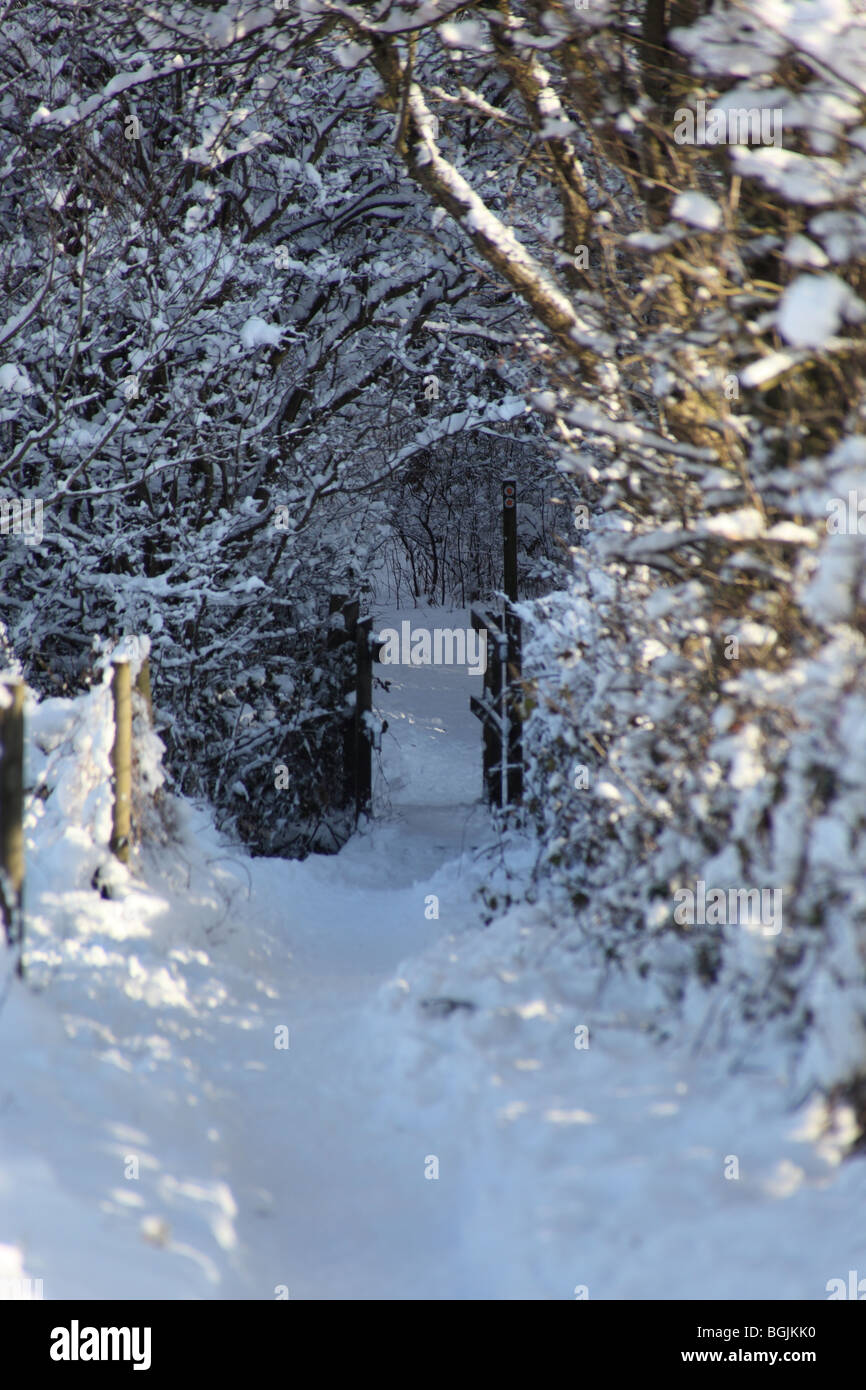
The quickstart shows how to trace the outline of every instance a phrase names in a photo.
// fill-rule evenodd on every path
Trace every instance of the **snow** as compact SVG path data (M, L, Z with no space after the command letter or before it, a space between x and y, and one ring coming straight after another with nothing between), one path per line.
M793 354L786 352L771 352L764 357L753 362L740 373L739 380L744 387L751 388L765 384L791 368L799 359Z
M826 1282L866 1263L866 1236L851 1216L866 1199L866 1162L839 1162L852 1128L843 1111L831 1128L818 1101L793 1102L783 1060L703 1047L706 999L695 985L681 1027L661 1042L652 1027L659 987L612 973L552 902L519 903L538 851L518 829L496 830L480 800L480 729L467 707L475 686L464 669L377 667L376 709L388 722L375 792L376 816L336 855L297 862L252 858L217 835L207 808L168 798L139 861L128 870L107 855L110 706L107 684L80 698L30 704L30 775L48 794L34 800L27 827L29 911L28 985L9 979L0 1011L4 1118L0 1141L0 1277L42 1279L45 1298L274 1298L284 1287L292 1298L563 1298L585 1284L591 1298L826 1298ZM375 625L466 625L467 612L418 609L374 612ZM487 925L478 890L516 904ZM842 827L828 824L818 846L837 854Z
M391 688L374 690L375 709L389 724L383 736L383 754L378 796L393 807L415 807L423 818L427 808L463 806L468 818L475 819L473 805L481 793L480 724L469 712L469 697L480 694L481 680L468 675L466 666L444 665L378 665L374 673ZM457 610L443 615L443 610L423 605L409 609L376 609L375 624L378 632L390 628L400 632L403 620L411 621L412 629L442 627L469 628L469 610Z
M706 195L694 191L678 194L672 208L672 217L704 231L714 231L720 227L722 220L721 210L717 203Z
M827 264L828 260L838 263L843 263L853 258L862 257L866 248L866 218L862 213L843 211L835 211L819 214L810 220L809 227L815 236L820 237L826 249L823 264Z
M335 52L336 59L340 66L348 70L357 66L368 57L371 50L366 46L351 42L347 42L338 46Z
M281 337L282 330L279 324L269 324L259 316L252 316L245 321L240 330L240 336L244 347L250 350L263 345L274 346L279 344Z
M33 387L26 370L13 363L7 363L0 366L0 390L14 393L20 395L26 395L32 393Z
M797 234L789 239L783 253L785 259L795 265L817 268L824 268L829 262L828 255L815 243L801 234Z
M818 205L833 202L844 179L842 165L830 158L803 155L798 152L777 147L765 146L757 149L733 148L731 154L736 172L743 177L753 176L762 180L773 192L782 194L792 202L810 205Z
M815 276L799 275L784 291L777 312L777 323L780 334L791 345L801 347L821 347L838 332L843 320L860 322L866 314L866 307L859 298L841 278L833 274Z

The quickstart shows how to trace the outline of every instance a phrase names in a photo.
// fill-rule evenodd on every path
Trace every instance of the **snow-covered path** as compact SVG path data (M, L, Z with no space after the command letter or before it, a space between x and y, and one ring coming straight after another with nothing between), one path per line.
M490 833L487 816L472 792L480 783L479 735L467 705L477 683L457 668L376 668L391 688L377 687L375 704L388 723L374 791L379 819L335 860L319 858L300 865L260 860L253 865L257 932L268 935L276 955L288 934L292 955L273 963L276 993L263 1034L267 1040L282 1022L290 1029L290 1048L262 1061L255 1040L237 1102L229 1108L225 1144L233 1174L244 1174L244 1188L232 1187L240 1208L237 1233L252 1262L242 1268L247 1297L272 1297L274 1286L285 1285L294 1298L437 1298L478 1296L485 1277L461 1239L461 1213L452 1196L465 1187L458 1181L445 1190L424 1176L425 1158L439 1140L419 1113L408 1112L402 1124L381 1108L381 1074L366 1014L380 987L393 976L402 960L420 952L463 915L467 925L475 920L470 883L472 854ZM467 1156L453 1144L447 1158L452 1175ZM429 894L438 896L442 918L424 915ZM378 627L410 617L417 625L424 614L388 614ZM271 1143L250 1149L250 1133L267 1132ZM282 1070L284 1083L275 1085L274 1070Z
M501 845L479 800L480 732L467 707L477 683L460 670L392 668L378 702L389 723L376 795L379 815L337 855L296 862L250 859L219 841L206 810L187 810L172 843L107 900L88 888L86 836L46 817L31 877L31 992L14 986L0 1012L0 1278L42 1278L45 1298L571 1298L586 1288L591 1298L826 1298L826 1281L866 1269L866 1236L854 1215L866 1201L866 1162L838 1163L845 1133L822 1133L820 1108L792 1109L781 1060L741 1048L717 1057L700 1050L701 1020L664 1048L647 1036L647 1024L659 1002L652 985L594 970L566 922L553 923L545 903L517 905L483 930L475 886L525 874L533 848L515 836ZM86 804L88 785L71 757L75 795ZM574 1046L579 1025L590 1027L591 1047Z
M260 1034L247 1036L247 1060L232 1056L236 1098L224 1112L224 1145L234 1176L233 1191L241 1210L237 1232L252 1255L253 1266L245 1271L251 1296L271 1296L274 1285L287 1284L294 1297L431 1297L470 1293L475 1286L459 1245L457 1215L434 1184L423 1180L424 1158L433 1143L419 1116L407 1116L408 1124L383 1123L378 1104L380 1073L359 1020L380 984L395 971L402 957L426 945L439 927L423 917L423 888L437 882L435 874L424 886L365 886L364 920L359 921L357 885L329 883L324 872L321 897L303 921L291 914L291 961L275 967L272 978L280 994ZM261 1045L282 1021L290 1028L290 1050L262 1056ZM297 901L283 872L272 875L274 901ZM258 1192L269 1214L264 1222L256 1217ZM270 875L266 869L256 887L264 896ZM309 896L308 874L301 885Z
M87 942L56 949L56 922L35 924L30 977L52 981L44 1002L15 991L0 1018L0 1052L19 1051L18 1083L5 1094L0 1171L0 1240L8 1241L5 1273L43 1278L45 1297L274 1297L278 1287L293 1297L469 1297L480 1288L470 1253L461 1247L459 1211L423 1173L431 1139L417 1114L401 1126L380 1113L380 1074L362 1015L403 958L420 952L461 917L474 922L470 882L473 852L490 833L487 815L470 789L480 782L479 737L467 700L478 683L459 670L407 671L399 667L377 701L390 723L375 791L380 817L338 855L299 862L238 858L217 841L206 813L192 816L167 881L166 854L146 865L151 894L134 887L124 905L80 894L73 931ZM438 895L444 920L428 917L424 906L429 893ZM124 937L140 938L132 955L118 946ZM30 1034L30 1056L14 1040ZM452 1175L462 1154L448 1154Z

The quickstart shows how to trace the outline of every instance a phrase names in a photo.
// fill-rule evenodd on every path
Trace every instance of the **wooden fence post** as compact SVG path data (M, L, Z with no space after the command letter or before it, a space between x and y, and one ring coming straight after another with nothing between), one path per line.
M372 713L373 671L373 653L371 647L372 615L357 621L355 625L356 659L355 743L356 785L356 816L369 812L372 793L372 737L369 724Z
M506 614L506 626L508 646L507 671L507 716L508 728L506 756L506 787L508 804L521 802L523 791L523 752L522 723L520 711L522 667L520 618L509 608Z
M470 710L482 722L483 738L483 784L485 797L490 805L500 807L504 804L503 791L503 772L505 740L503 664L504 666L504 637L497 615L487 611L480 613L472 608L470 618L473 629L486 634L487 663L484 675L484 690L481 698L470 697Z
M373 658L371 643L372 617L360 618L360 598L349 598L343 594L331 594L329 601L329 617L341 612L344 626L331 626L328 635L328 650L335 650L350 642L354 655L354 672L344 693L355 698L351 718L347 719L343 732L343 790L344 804L354 802L356 818L369 809L372 789L372 742L366 715L372 712Z
M501 808L506 804L503 783L505 769L507 738L507 671L505 665L506 644L502 630L498 626L490 629L488 639L488 686L491 704L498 716L492 746L492 759L489 774L489 799L491 804ZM497 616L490 612L487 617L492 621ZM492 658L490 649L492 645Z
M372 796L372 761L373 737L370 726L373 704L373 662L379 659L381 644L372 642L372 616L360 617L360 598L349 598L344 594L332 594L329 599L329 617L341 612L344 625L329 625L328 650L337 650L346 643L350 643L354 656L354 671L347 679L344 695L355 698L351 717L346 720L343 731L343 805L354 803L356 820L362 813L369 813Z
M470 609L472 628L487 635L487 665L484 677L484 690L482 698L470 697L471 712L482 721L483 732L483 777L485 796L490 805L500 807L521 801L523 791L522 724L520 715L521 681L521 624L514 608L518 595L517 536L517 497L515 480L505 480L502 485L504 584L506 603L504 616Z
M131 668L127 658L118 658L113 663L113 697L115 734L111 757L113 772L113 827L110 848L119 860L124 863L128 862L130 853L131 819L132 729Z
M502 751L506 767L506 798L509 805L522 799L523 779L522 721L520 715L520 684L522 675L521 622L513 607L518 598L517 531L517 504L516 481L507 479L502 485L503 514L504 587L507 600L504 625L507 638L506 696L503 703L506 707L504 712L507 725L507 747Z
M0 894L6 936L10 946L18 948L17 974L23 975L23 949L24 927L23 913L24 875L23 800L24 724L23 716L25 685L21 679L10 682L11 704L0 711L0 740L2 747L0 754L0 868L2 875Z

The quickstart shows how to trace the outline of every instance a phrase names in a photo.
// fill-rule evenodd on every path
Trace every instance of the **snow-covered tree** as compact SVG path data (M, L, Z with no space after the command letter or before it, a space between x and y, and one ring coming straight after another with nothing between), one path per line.
M487 587L497 468L537 469L537 569L552 590L526 609L531 807L544 841L546 870L598 949L657 977L679 998L695 978L714 991L707 1031L772 1016L798 1042L805 1081L844 1086L861 1109L866 1036L862 886L865 772L856 737L863 711L863 256L866 26L854 4L722 5L509 0L179 4L155 7L18 4L2 33L3 280L10 306L0 337L5 486L46 500L46 545L12 544L2 559L10 640L30 665L74 681L88 665L92 635L141 628L153 635L158 688L173 717L173 761L185 788L210 794L248 835L275 761L305 765L265 847L305 846L345 832L315 830L325 747L343 677L316 659L328 589L355 590L380 567L419 595ZM748 919L693 931L675 916L678 893L711 889L780 892L785 909L778 933ZM473 536L453 472L469 459L484 503ZM564 565L552 578L551 507Z

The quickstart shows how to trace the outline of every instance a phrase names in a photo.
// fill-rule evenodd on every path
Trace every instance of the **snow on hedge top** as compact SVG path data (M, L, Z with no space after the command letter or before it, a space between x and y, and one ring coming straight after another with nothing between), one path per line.
M262 345L275 346L279 344L282 332L281 326L276 324L269 324L259 316L251 316L242 326L240 330L241 341L246 349L253 349Z
M164 68L156 69L148 59L136 71L119 73L112 77L100 92L78 103L70 103L52 111L42 103L31 118L31 125L53 124L69 126L85 119L120 94L134 87L157 80L168 75L173 76L181 62L174 61Z
M829 258L817 244L801 234L797 234L790 238L782 254L791 264L816 268L822 268L829 264Z
M733 148L731 154L737 174L742 177L755 177L761 179L768 188L791 202L815 206L837 202L847 177L845 167L837 160L824 157L809 156L774 146L764 146L756 149Z
M0 367L0 390L22 395L30 394L34 389L26 370L13 363L6 363Z
M673 203L672 216L676 219L706 231L716 230L721 224L722 218L721 210L714 200L699 192L690 191L679 194Z
M438 31L443 42L447 47L484 52L489 51L491 46L487 37L484 27L476 20L461 22L447 22L440 25Z
M780 300L776 315L778 331L787 342L796 347L821 347L837 333L843 320L850 322L861 322L866 315L866 305L839 276L833 275L816 276L802 274L787 287Z

